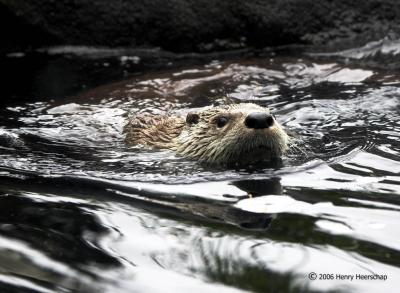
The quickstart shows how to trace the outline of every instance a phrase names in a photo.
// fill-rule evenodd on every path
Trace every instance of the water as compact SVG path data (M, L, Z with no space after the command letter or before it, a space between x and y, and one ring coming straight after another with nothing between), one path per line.
M245 53L235 57L158 56L156 62L128 51L95 50L90 48L54 48L40 53L14 54L2 59L8 74L5 78L0 115L0 287L2 292L200 292L210 291L231 292L316 292L320 291L395 292L400 283L400 198L400 74L392 61L386 67L384 62L399 56L397 42L382 41L360 49L328 54ZM221 103L225 94L238 101L251 101L270 107L282 125L302 139L301 149L286 156L281 166L235 169L211 168L178 156L172 152L125 147L121 132L127 113L175 111ZM386 280L350 280L338 275L385 275ZM309 280L312 272L316 272L317 280ZM377 56L371 53L371 48L382 52Z

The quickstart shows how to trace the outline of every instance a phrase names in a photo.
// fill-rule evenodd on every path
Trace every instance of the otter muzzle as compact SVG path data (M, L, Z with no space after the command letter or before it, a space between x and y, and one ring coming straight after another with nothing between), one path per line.
M245 121L245 125L249 128L258 129L262 129L271 127L274 123L274 118L269 114L262 112L253 112L255 113L251 113L246 117Z

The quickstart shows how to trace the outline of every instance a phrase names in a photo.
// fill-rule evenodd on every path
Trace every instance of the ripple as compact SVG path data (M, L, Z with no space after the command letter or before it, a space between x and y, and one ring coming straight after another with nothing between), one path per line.
M87 292L129 292L133 288L148 292L163 290L285 292L295 289L307 291L336 290L366 292L389 291L398 285L400 250L398 231L400 182L399 111L400 95L397 72L349 64L322 56L304 57L273 56L235 60L218 60L198 65L151 72L86 90L80 94L58 99L16 103L1 110L0 147L0 192L2 203L0 223L0 287L19 287L40 292L81 289ZM249 101L270 107L280 122L296 139L299 150L285 156L281 165L226 169L202 165L167 151L124 146L122 129L127 117L136 113L184 113L191 109L227 101ZM49 50L54 59L61 53L83 56L94 54L110 66L142 63L141 59L122 57L112 50L68 47ZM388 281L308 280L309 272L333 274L387 274ZM342 52L341 56L359 58L350 52ZM398 54L380 47L384 54Z

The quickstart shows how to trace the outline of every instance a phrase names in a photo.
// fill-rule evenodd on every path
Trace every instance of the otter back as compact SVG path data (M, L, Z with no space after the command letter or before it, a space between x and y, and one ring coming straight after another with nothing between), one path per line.
M169 148L174 138L178 137L185 125L185 121L181 118L177 117L159 116L146 115L144 116L138 116L131 118L125 126L123 132L126 133L125 143L132 146L135 145L144 145L153 146L159 148Z

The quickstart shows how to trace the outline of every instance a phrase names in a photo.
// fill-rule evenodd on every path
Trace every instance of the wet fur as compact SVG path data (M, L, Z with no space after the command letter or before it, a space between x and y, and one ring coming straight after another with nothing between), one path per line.
M267 129L256 130L247 128L244 124L245 117L253 111L263 111L269 113L269 109L250 103L244 103L213 107L208 107L197 112L199 119L197 123L187 123L185 117L169 116L139 116L131 118L124 128L126 135L125 142L129 145L144 145L173 150L180 154L203 162L221 164L239 163L244 164L260 161L269 161L275 158L279 158L287 149L289 139L286 133L276 121L273 126ZM220 128L215 123L220 116L226 117L229 121L224 127Z

